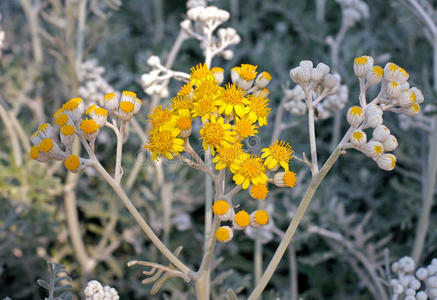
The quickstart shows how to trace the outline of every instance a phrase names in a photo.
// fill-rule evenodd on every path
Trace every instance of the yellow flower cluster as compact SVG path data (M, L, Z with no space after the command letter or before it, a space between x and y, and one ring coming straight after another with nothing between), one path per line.
M175 155L180 155L184 150L192 131L192 123L197 121L202 126L199 133L203 149L211 153L216 170L229 169L233 176L233 181L244 189L249 189L249 193L253 198L261 200L266 198L268 194L268 182L283 187L294 187L296 180L296 174L289 171L289 163L293 156L293 151L290 145L283 141L275 141L270 147L262 149L262 156L246 152L244 148L244 140L258 134L259 128L267 125L268 117L270 112L267 85L272 78L269 73L263 72L257 76L257 66L244 64L231 70L232 82L221 86L224 76L224 70L216 67L210 70L205 64L199 64L191 69L189 81L179 91L176 97L172 98L169 107L157 106L149 116L152 127L145 148L150 151L154 160L162 157L173 159ZM260 224L255 221L255 217L232 214L226 217L231 218L235 224L231 231L237 227L241 229L239 223L248 225L251 221L256 227L267 224L265 216ZM217 233L219 240L225 241L230 237L229 230L221 228ZM277 171L280 167L283 171L276 174L269 180L268 173ZM240 222L241 218L248 222ZM234 219L238 215L238 222ZM232 212L234 208L228 207Z
M80 136L92 143L93 143L102 127L106 124L107 120L108 112L116 116L125 121L129 120L133 115L139 111L141 104L141 100L136 98L136 94L130 91L124 91L120 98L114 93L110 93L105 96L102 102L105 108L92 104L86 110L82 98L73 98L63 104L61 108L53 115L56 125L59 126L59 138L61 142L65 147L65 151L61 149L56 141L54 129L49 123L42 124L36 132L32 135L31 139L33 146L29 154L30 158L43 162L53 159L64 161L64 165L69 171L76 172L80 172L84 166L83 159L75 155L71 154L73 143L76 135ZM83 118L84 113L87 117Z

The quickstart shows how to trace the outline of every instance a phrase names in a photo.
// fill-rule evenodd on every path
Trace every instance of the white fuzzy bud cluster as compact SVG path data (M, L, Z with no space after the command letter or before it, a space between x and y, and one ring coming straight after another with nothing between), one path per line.
M348 97L348 89L346 85L340 85L341 78L339 74L329 74L330 69L328 65L320 62L315 68L310 60L300 62L299 66L290 70L290 76L293 81L299 85L292 90L285 90L285 96L287 100L285 107L291 114L298 115L302 115L306 113L308 103L306 102L307 92L311 97L312 103L315 113L316 119L326 119L330 117L332 113L344 107Z
M396 163L396 158L393 154L385 152L393 151L398 145L396 137L390 133L389 128L383 124L383 111L388 110L410 116L414 115L413 110L417 114L420 110L419 105L424 100L422 92L416 88L409 88L408 80L409 76L407 72L402 68L392 63L387 63L385 67L374 66L374 59L369 56L361 56L354 59L354 72L360 81L360 106L354 106L350 107L347 113L347 120L352 130L349 140L350 146L362 152L367 156L375 160L380 168L389 171L395 167ZM378 96L369 104L367 104L366 97L366 92L369 87L381 83L381 87ZM373 127L372 137L369 141L364 130Z
M102 76L106 70L104 68L98 65L98 61L95 59L89 59L84 62L79 66L78 71L78 77L80 84L78 91L80 97L84 99L88 103L99 103L100 100L103 99L104 95L115 91L112 87Z
M396 274L397 278L392 279L390 283L394 298L398 299L415 300L437 300L437 260L435 257L428 266L419 268L415 271L415 265L414 260L410 257L406 256L397 261L392 264L392 271Z
M329 66L323 63L319 63L316 67L313 67L313 62L308 60L304 60L299 63L299 66L294 68L290 70L290 78L297 84L301 85L304 90L308 87L309 88L316 89L320 90L318 94L327 96L332 95L336 93L340 86L340 82L341 78L339 74L329 74L330 69Z
M219 55L228 60L233 59L233 51L229 49L225 49L229 46L237 44L242 40L234 28L223 28L219 29L216 36L212 35L214 31L219 26L228 20L230 16L229 12L218 8L214 6L206 6L203 1L195 1L193 0L186 4L188 9L187 14L188 18L180 23L181 28L190 36L195 38L201 41L201 47L206 55L206 48L209 47L213 49L207 49L215 55ZM212 36L211 41L208 41L208 35L211 34ZM208 46L208 42L212 42L213 44Z
M118 300L119 298L117 290L108 286L103 287L101 283L97 280L93 280L89 282L88 283L84 291L85 297L86 295L86 300Z
M349 26L353 26L354 24L362 19L366 19L370 16L369 12L369 8L368 6L364 1L360 0L337 0L337 2L341 5L342 11L343 22Z
M284 97L286 98L286 102L284 104L284 108L293 115L305 115L307 111L307 107L305 101L305 94L301 86L299 85L295 85L293 89L285 89L284 92Z
M167 98L169 94L167 83L168 79L173 76L172 71L167 69L162 66L160 58L157 56L150 56L147 62L152 69L149 73L146 73L141 76L141 83L146 94L151 95L157 95L163 98Z

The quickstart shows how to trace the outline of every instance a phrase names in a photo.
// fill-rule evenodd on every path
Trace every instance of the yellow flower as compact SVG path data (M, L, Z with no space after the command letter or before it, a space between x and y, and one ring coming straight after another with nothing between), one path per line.
M201 116L203 122L204 122L211 117L209 116L217 110L216 104L216 100L222 92L222 88L212 79L206 79L208 80L203 80L199 82L195 90L193 98L193 117Z
M149 136L150 141L144 147L152 152L152 159L155 160L160 157L163 156L168 159L172 159L175 157L172 155L177 155L184 150L184 141L177 137L181 131L178 129L169 127L165 127L158 130L152 130Z
M237 69L237 71L240 76L243 80L248 81L254 80L257 74L256 70L257 68L258 67L250 64L242 64L240 68Z
M216 238L221 242L229 242L233 237L233 233L232 229L228 226L222 226L218 228L216 232Z
M173 117L174 113L167 108L162 108L162 106L158 106L156 107L155 107L152 113L148 116L152 124L153 129L159 129L165 126L173 124L175 120Z
M248 115L250 119L254 121L258 121L259 126L262 126L267 125L267 118L270 112L270 108L267 106L269 102L269 99L264 97L260 92L259 94L250 96L248 99L249 99L249 103L248 105L249 109L249 113Z
M176 112L179 112L179 110L192 110L193 106L193 104L191 100L188 96L179 96L181 95L174 97L171 100L172 104L171 105L172 110Z
M190 80L193 84L197 84L201 81L205 79L210 79L215 80L213 73L209 70L207 65L205 64L197 64L197 65L191 68L190 71L191 71L190 76Z
M267 184L259 184L255 185L252 185L250 189L250 193L251 197L256 198L254 199L262 200L266 198L268 193L268 191Z
M179 116L177 116L176 123L176 127L180 129L181 131L191 129L192 123L192 119L189 111L187 110L181 110L179 114Z
M289 187L293 188L296 185L297 179L296 173L288 171L284 172L280 172L275 174L273 180L273 182L276 186L281 187Z
M217 99L215 104L219 107L218 111L220 114L225 113L226 115L230 115L234 113L241 117L248 113L250 109L246 106L249 102L248 99L244 97L244 90L238 87L234 84L227 84L225 89L219 98Z
M265 166L264 166L261 158L256 155L252 154L252 155L245 158L237 162L235 176L234 174L233 179L237 185L242 185L243 189L247 189L251 183L256 185L259 184L265 184L268 178L265 172Z
M258 228L258 227L266 225L269 221L269 216L267 212L263 210L255 210L250 216L251 220L250 225L253 227Z
M241 230L248 226L250 223L250 216L246 211L242 210L243 211L239 211L235 216L233 221L234 229L238 229Z
M189 81L191 82L186 83L185 85L181 87L176 96L187 97L191 98L192 96L193 86L193 82Z
M276 140L273 145L268 148L261 149L263 153L261 157L265 159L264 163L268 169L276 169L281 165L286 171L290 170L288 164L294 152L289 144L283 141Z
M229 129L233 126L224 123L224 120L221 116L218 120L213 114L210 121L206 122L200 131L201 138L203 139L202 145L205 150L211 149L211 152L214 156L215 152L215 149L222 145L227 145L234 142L235 138L234 139L235 132Z
M242 140L250 136L254 135L258 132L257 128L258 126L254 124L255 121L250 119L246 116L242 118L241 119L237 117L235 121L234 129L236 132L238 140Z
M242 148L242 143L236 142L237 143L226 145L222 145L218 147L217 151L217 155L214 157L213 162L216 163L215 169L221 170L227 167L234 173L236 167L235 162L238 159L242 159L250 154L245 153Z

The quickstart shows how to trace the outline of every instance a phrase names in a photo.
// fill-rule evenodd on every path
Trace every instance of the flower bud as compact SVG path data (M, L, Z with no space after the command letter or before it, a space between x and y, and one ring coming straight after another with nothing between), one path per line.
M361 148L367 143L367 135L361 130L354 130L351 135L350 140L351 143L354 147Z
M414 97L416 101L413 100L413 102L417 102L415 103L420 104L424 101L424 97L422 91L415 87L413 87L409 90L414 94Z
M302 74L301 74L303 83L304 82L307 82L311 80L311 76L313 67L313 65L312 61L308 60L304 60L299 63L299 65L302 69Z
M399 70L399 66L393 63L390 62L386 64L384 68L384 79L388 81L396 81L398 78Z
M390 98L398 98L401 93L401 87L400 83L395 81L392 81L388 83L387 88L387 93Z
M374 113L366 114L366 125L371 128L374 128L382 124L383 123L383 119L381 115L379 113L375 112Z
M372 67L374 62L373 58L370 56L362 56L360 57L356 57L354 60L354 72L357 77L361 78L365 76L367 76L366 75Z
M220 241L221 242L229 242L233 237L233 230L228 226L222 226L218 228L216 232L216 239Z
M371 85L375 85L379 83L382 79L384 74L384 71L382 67L378 66L373 66L369 72L367 73L366 78L367 82Z
M215 202L214 203L212 208L215 215L222 221L226 221L231 220L234 216L234 211L233 209L227 201L223 200L219 200Z
M215 79L218 84L221 84L223 82L224 78L224 70L222 68L218 67L215 67L211 69L211 73L212 72Z
M250 216L246 211L242 210L235 214L235 216L233 220L233 229L240 230L244 229L245 228L250 225Z
M397 148L398 144L396 137L393 135L389 135L386 139L381 142L383 146L385 151L392 151Z
M384 150L384 149L381 143L376 141L372 141L371 139L363 148L363 153L367 156L375 159L376 158L382 154L383 154Z
M160 65L161 64L160 59L158 56L150 56L148 60L147 59L147 64L152 67L156 67Z
M269 217L266 211L262 210L255 210L250 216L250 226L257 228L266 225L269 221Z
M339 74L335 73L337 74L327 74L324 78L324 86L328 89L332 91L330 92L337 90L335 89L339 88L340 82L340 78Z
M295 185L297 181L296 173L288 171L286 172L280 172L275 174L274 177L273 182L276 186L281 187L289 187L293 188Z
M350 127L356 128L362 123L365 117L365 116L361 107L359 106L354 106L350 107L347 113L347 122L352 126Z
M403 110L403 113L408 116L415 116L420 113L420 106L416 103L408 107Z
M394 169L396 164L396 158L393 154L389 154L385 153L380 155L375 159L379 168L384 169L382 170L390 171Z
M272 79L271 75L267 72L261 72L263 73L259 74L255 81L255 86L259 89L265 88L269 83Z
M383 125L379 125L374 129L372 139L377 141L381 142L388 138L390 135L390 131L387 126ZM385 150L385 147L384 148Z

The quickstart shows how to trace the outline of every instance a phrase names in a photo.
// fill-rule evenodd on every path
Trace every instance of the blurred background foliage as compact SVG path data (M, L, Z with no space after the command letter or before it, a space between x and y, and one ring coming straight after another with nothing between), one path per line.
M80 1L19 1L0 1L1 25L6 37L0 61L0 103L9 113L7 121L0 124L0 296L15 299L39 299L46 294L36 283L37 278L47 278L46 260L64 265L72 278L73 292L80 297L87 280L96 279L117 289L122 299L193 299L193 291L180 279L169 280L160 293L153 297L149 296L150 286L141 284L140 270L126 267L127 261L134 259L165 262L154 247L142 234L108 186L90 169L76 179L70 179L60 163L44 164L28 160L25 139L45 120L52 121L52 115L63 102L77 95L81 83L71 68L71 51L74 47L68 25ZM392 173L380 170L373 161L352 150L340 159L319 190L293 242L297 265L299 295L306 299L370 299L372 286L366 283L365 263L357 253L363 255L377 270L384 270L385 263L411 253L421 202L421 182L426 161L427 133L416 129L401 130L398 117L391 115L385 119L401 145L396 151L398 165ZM291 84L288 71L304 59L331 64L330 50L325 38L337 35L342 18L338 1L326 0L324 20L316 20L316 1L284 0L224 0L208 2L232 13L228 24L236 29L243 41L233 47L234 57L227 62L217 57L212 64L226 69L242 63L251 63L272 74L273 79L269 87L272 111L268 127L260 131L260 148L270 142L276 109L283 96L283 84ZM88 13L82 60L95 59L105 70L103 77L116 90L133 89L145 103L137 119L141 126L145 127L150 99L142 90L139 77L149 70L146 60L152 54L165 58L175 40L186 11L185 1L157 0L153 1L125 0L118 6L115 1L92 0L95 9ZM411 83L423 90L427 103L436 103L432 86L432 50L421 30L421 25L399 1L366 0L371 15L349 29L340 45L338 70L350 90L347 107L358 103L359 87L352 66L354 57L367 54L374 56L379 65L391 60L409 71ZM144 161L137 178L129 192L138 208L172 250L183 244L182 258L188 265L197 266L203 237L203 193L203 175L177 163L165 163L165 187L171 200L171 225L164 233L162 192L150 162ZM239 234L231 243L218 246L212 299L219 299L230 286L243 298L253 287L253 257L254 241L250 235ZM311 176L294 160L291 168L300 175L300 186L290 193L273 189L266 205L273 211L274 224L265 233L264 264L271 258ZM97 263L91 270L82 270L71 244L65 210L65 198L70 191L67 186L74 182L81 232L86 250ZM262 299L290 299L290 255L283 258ZM298 121L297 125L283 131L280 137L289 141L296 153L308 152L306 119L285 113L283 123ZM196 40L188 40L183 46L172 69L186 71L204 58ZM41 32L42 60L37 61L31 39L32 27L23 9L27 3L39 7L38 19ZM332 136L333 118L317 121L318 148L323 162L329 156ZM115 139L108 130L99 136L97 151L100 160L110 169L115 159ZM144 141L131 130L124 152L124 169L129 173ZM19 140L23 153L22 163L18 163L6 127L15 118L23 130ZM422 259L425 263L437 255L437 223L432 220ZM258 204L243 191L237 200L254 209ZM324 230L341 234L343 241L338 241L323 234ZM170 96L174 96L180 83L170 82ZM342 118L342 133L347 122Z

